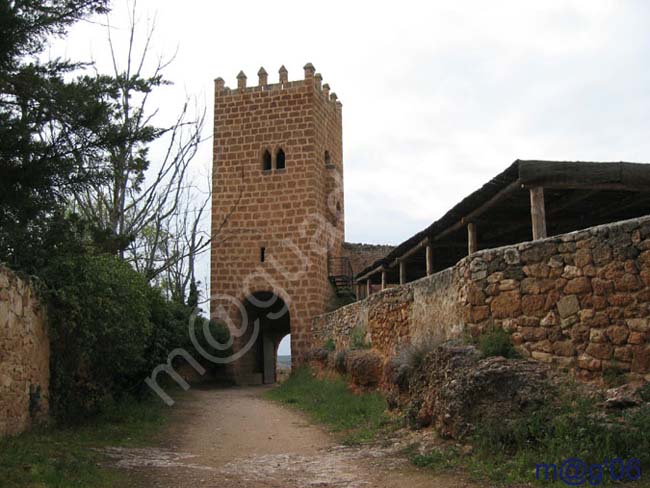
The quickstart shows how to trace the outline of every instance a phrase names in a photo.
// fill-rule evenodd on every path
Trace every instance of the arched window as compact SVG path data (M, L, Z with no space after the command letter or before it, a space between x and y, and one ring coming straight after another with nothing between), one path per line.
M286 169L285 156L284 150L280 148L277 152L276 157L276 169Z
M330 166L331 164L331 158L329 153L330 152L326 150L324 154L324 162L326 166Z
M271 154L269 150L265 150L263 154L262 161L262 167L263 171L270 171L272 168L272 158Z

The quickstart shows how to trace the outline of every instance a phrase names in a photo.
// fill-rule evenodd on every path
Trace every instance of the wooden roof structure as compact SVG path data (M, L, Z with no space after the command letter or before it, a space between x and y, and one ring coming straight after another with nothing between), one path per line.
M372 283L386 285L412 281L452 266L464 257L480 249L494 248L565 233L598 225L650 214L650 164L618 162L577 162L517 160L504 171L459 203L431 225L400 244L392 251L357 274L354 281L358 284L366 284L369 291Z

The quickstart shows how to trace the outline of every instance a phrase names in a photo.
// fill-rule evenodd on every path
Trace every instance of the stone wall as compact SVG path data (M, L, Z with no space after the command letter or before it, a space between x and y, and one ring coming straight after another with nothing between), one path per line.
M513 342L525 356L570 369L582 380L598 380L607 368L626 374L628 380L650 378L650 217L610 224L547 239L478 252L460 261L456 266L435 275L372 295L367 299L315 319L312 325L315 348L332 336L339 348L346 348L354 327L363 327L373 348L388 361L403 344L428 338L445 339L470 334L475 337L491 327L500 327L511 333Z
M341 255L349 258L354 276L373 263L385 256L394 249L394 246L386 245L360 244L356 243L343 242L341 251Z
M450 268L439 273L402 286L398 286L373 294L369 298L351 304L328 314L316 317L312 324L313 345L318 348L330 339L334 340L337 349L349 348L354 330L365 331L366 341L387 360L398 352L402 346L416 340L434 335L438 339L443 340L456 337L464 331L462 278L457 268Z
M605 369L612 368L629 373L629 379L638 379L650 373L650 343L648 339L650 308L650 217L607 225L531 243L524 243L517 246L480 252L460 263L459 267L467 286L466 318L469 331L476 336L487 327L498 326L512 333L513 341L523 353L541 361L553 363L574 369L579 378L590 380L597 378Z
M39 302L30 283L3 266L0 266L0 436L20 433L30 427L33 422L47 418L48 410L49 366L49 342L44 311Z

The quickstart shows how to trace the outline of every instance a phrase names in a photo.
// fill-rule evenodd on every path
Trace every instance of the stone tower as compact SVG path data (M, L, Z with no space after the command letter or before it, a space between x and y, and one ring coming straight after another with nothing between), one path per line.
M265 68L259 69L257 86L247 87L247 76L241 71L237 77L237 89L229 89L221 78L215 79L215 90L211 273L211 313L213 318L227 321L234 341L230 370L237 383L270 383L275 381L277 347L284 336L290 332L293 364L298 364L310 346L310 324L313 317L324 312L337 292L330 278L338 262L344 237L342 137L342 105L309 62L304 68L304 80L289 82L286 68L280 67L278 84L269 84Z

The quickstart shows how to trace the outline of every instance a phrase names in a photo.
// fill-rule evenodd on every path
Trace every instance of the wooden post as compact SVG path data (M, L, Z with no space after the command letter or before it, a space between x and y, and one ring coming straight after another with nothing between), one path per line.
M533 240L543 239L547 237L546 222L545 212L544 193L543 187L530 188L531 211Z
M382 269L381 276L381 288L383 291L386 287L386 270L384 269Z
M433 246L429 243L426 247L426 272L428 276L432 274L433 274L433 266L434 268L433 259Z
M400 260L399 262L399 266L400 284L405 284L406 282L406 264L404 260Z
M476 224L472 222L467 224L468 240L468 254L470 255L478 251L477 238L477 233Z
M371 294L371 280L369 277L366 281L366 297L369 297Z
M361 300L362 298L362 287L361 283L356 282L356 294L357 300Z

